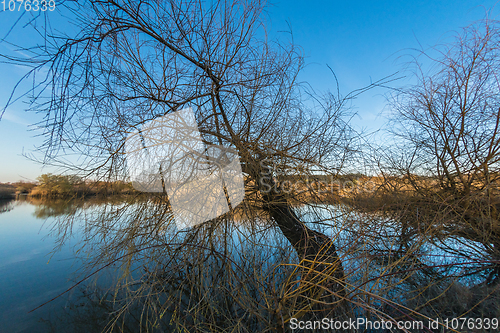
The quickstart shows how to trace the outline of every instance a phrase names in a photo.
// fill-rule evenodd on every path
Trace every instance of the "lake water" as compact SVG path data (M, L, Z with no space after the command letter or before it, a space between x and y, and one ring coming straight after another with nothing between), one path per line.
M70 291L65 292L90 271L80 271L84 265L93 260L90 255L93 251L99 257L100 245L112 242L105 237L115 237L128 228L126 224L131 216L138 214L147 229L149 220L154 221L158 214L152 207L133 204L123 206L120 202L90 203L83 202L73 203L56 202L52 203L21 201L0 202L0 287L0 332L14 333L19 332L99 332L105 327L107 319L103 312L95 308L89 309L85 285L98 286L102 290L115 284L117 274L112 267L99 272L97 282L93 277ZM143 245L154 244L159 238L173 242L182 242L182 232L177 236L178 231L170 225L159 232L147 230L145 240L141 236L135 237ZM266 243L263 238L275 238L272 231L266 230L262 235L256 234L254 236L261 239L251 239L247 245L240 239L241 233L232 233L230 237L232 243L241 251L243 247L251 247L257 242ZM272 259L274 255L269 251L261 251L257 253ZM47 302L42 308L34 309ZM82 245L88 246L84 252ZM104 229L113 231L108 233ZM274 240L272 246L276 245Z
M139 247L144 249L136 259L145 269L148 262L161 263L150 258L168 258L172 254L164 244L183 242L182 234L168 223L156 223L172 221L159 205L138 204L134 202L125 205L120 202L102 204L98 202L63 203L59 202L47 203L22 201L0 202L0 317L0 332L100 332L107 322L106 310L88 306L89 295L84 288L89 285L98 286L102 291L116 283L116 273L111 266L100 272L98 281L88 280L68 292L64 292L87 274L80 269L90 262L98 263L90 271L112 261L113 257L134 253ZM319 215L299 208L303 221L325 221L316 225L321 231L331 236L337 244L349 282L367 289L381 290L381 296L404 300L408 287L400 282L396 275L388 274L387 279L379 277L386 269L383 257L376 258L372 254L374 250L395 248L394 237L398 225L389 221L381 222L376 219L365 225L371 218L343 212L341 208L319 207ZM232 263L237 266L249 264L249 271L255 271L253 263L260 262L259 271L268 276L276 273L275 261L294 262L296 257L281 234L268 225L256 223L251 227L244 223L236 222L229 233L232 250L219 246L225 242L218 241L219 251L232 251ZM449 256L432 246L421 246L419 260L432 264L436 259L440 263L464 260L454 256ZM109 244L119 244L114 253L107 253ZM29 312L62 293L64 295L33 311ZM154 244L161 244L161 248L147 249ZM456 248L464 249L464 244L451 245ZM132 276L135 270L133 263L129 268ZM397 286L388 291L387 284ZM259 218L247 219L256 222ZM190 262L189 253L184 253ZM88 247L83 251L82 243Z
M72 285L70 280L79 261L75 259L72 249L73 245L72 238L56 252L52 254L55 245L55 237L50 235L50 225L54 220L50 218L37 218L35 214L36 206L23 201L15 201L3 206L8 210L0 214L0 250L2 254L0 258L0 326L2 332L45 332L50 331L51 324L47 321L58 316L63 313L74 293L70 293L31 313L29 311L63 292Z

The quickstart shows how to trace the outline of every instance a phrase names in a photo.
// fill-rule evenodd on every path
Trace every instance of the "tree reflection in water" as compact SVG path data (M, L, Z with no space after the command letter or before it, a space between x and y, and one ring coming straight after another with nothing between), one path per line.
M102 293L96 305L111 312L106 327L121 330L124 326L145 327L170 331L175 327L188 327L192 329L224 329L230 327L240 327L254 331L276 326L278 315L283 315L280 301L286 293L290 293L297 280L296 266L283 264L298 261L293 249L282 235L266 222L266 216L255 210L250 211L242 207L233 213L190 229L177 230L170 210L161 197L147 199L133 198L121 203L97 202L67 202L66 206L59 202L43 203L37 210L37 216L58 216L52 229L59 234L58 242L62 244L72 233L77 225L81 225L84 235L78 254L86 259L84 276L112 266L117 277L113 288ZM94 295L88 299L96 300Z
M57 216L52 229L61 245L78 229L84 234L76 254L85 260L75 288L87 286L81 299L66 310L75 327L74 331L94 331L103 330L123 332L202 331L223 331L228 329L240 332L288 331L290 317L308 318L303 299L307 271L286 239L269 221L268 216L261 210L242 204L234 212L190 229L177 230L167 202L159 197L129 197L114 201L89 201L45 202L37 208L37 216ZM333 238L338 245L348 280L348 300L353 306L353 314L357 317L406 320L464 313L477 304L469 314L478 317L495 317L498 309L487 304L497 298L499 292L494 288L477 284L477 276L465 274L466 265L449 264L445 255L430 251L425 238L414 239L410 251L404 254L396 252L398 237L398 224L375 216L361 215L344 206L323 206L299 208L301 218ZM95 278L103 273L112 274L113 278L95 284Z
M0 213L4 213L13 209L14 201L12 200L4 200L0 199Z

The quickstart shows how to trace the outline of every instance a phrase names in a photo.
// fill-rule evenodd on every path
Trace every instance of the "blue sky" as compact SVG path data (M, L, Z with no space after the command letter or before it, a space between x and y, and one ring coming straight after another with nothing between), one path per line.
M272 35L292 28L294 42L302 47L307 66L300 79L308 82L318 91L335 90L333 77L329 71L327 64L336 72L343 94L367 85L374 81L402 70L413 49L426 49L437 44L451 41L454 32L485 16L487 11L493 8L489 15L493 19L498 18L498 9L494 8L496 1L469 0L465 1L450 0L391 1L277 1L267 11L272 24L267 28ZM33 126L28 126L41 120L41 115L24 112L25 104L21 100L7 109L0 122L0 182L10 182L20 180L33 180L42 173L52 171L23 157L21 153L31 153L43 140ZM383 114L386 90L380 88L369 91L354 101L353 108L357 113L353 123L359 130L374 131L384 125ZM5 105L13 86L26 70L19 67L0 64L0 105ZM9 12L0 12L0 39L6 34L17 14ZM21 30L10 36L14 41L34 38ZM410 83L410 79L404 79L394 84L399 86ZM5 53L7 45L0 43L0 53Z

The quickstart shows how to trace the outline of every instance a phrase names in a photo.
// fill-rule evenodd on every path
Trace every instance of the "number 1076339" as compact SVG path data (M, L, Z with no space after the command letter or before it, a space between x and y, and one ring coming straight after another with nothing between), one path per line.
M13 12L18 11L16 12L25 11L54 11L56 6L55 0L0 0L0 6L3 12L9 11Z

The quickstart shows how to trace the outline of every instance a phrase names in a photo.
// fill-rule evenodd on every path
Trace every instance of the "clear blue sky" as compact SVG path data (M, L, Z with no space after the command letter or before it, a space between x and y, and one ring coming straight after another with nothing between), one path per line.
M476 20L484 18L487 11L495 6L496 1L469 0L373 1L285 1L275 2L268 10L271 23L269 29L272 34L292 28L295 43L302 47L308 66L300 78L308 82L317 90L335 89L333 78L328 69L327 64L336 72L343 93L365 86L370 83L401 70L404 62L403 55L412 53L411 48L427 48L437 44L449 41L454 32ZM29 153L44 140L29 125L41 120L41 115L23 112L25 105L21 101L8 108L0 121L0 182L10 182L20 180L33 180L42 173L52 171L22 157L22 152ZM384 89L377 89L367 93L356 100L354 106L358 116L354 119L356 128L372 131L382 126L385 120L380 115L385 106ZM0 105L4 106L14 84L25 73L23 68L0 64ZM0 11L0 39L5 35L14 19L13 13ZM12 38L21 40L33 38L19 31ZM493 9L489 18L498 18L499 9ZM0 44L0 53L5 52L6 44ZM397 85L409 83L402 81Z

